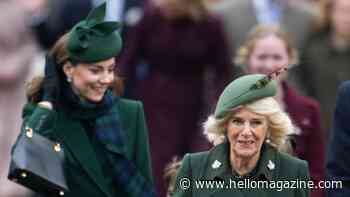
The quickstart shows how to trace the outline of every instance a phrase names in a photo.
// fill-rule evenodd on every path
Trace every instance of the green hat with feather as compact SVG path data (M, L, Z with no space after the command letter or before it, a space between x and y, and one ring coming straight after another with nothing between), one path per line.
M120 53L122 46L122 40L119 34L116 30L120 28L120 23L112 21L105 21L106 9L106 2L91 11L85 20L81 21L73 27L69 33L69 37L67 47L69 57L72 62L78 62L91 63L105 60L116 56Z
M251 74L240 77L233 81L228 85L226 87L220 96L216 107L214 116L217 119L223 118L230 111L234 108L266 97L270 97L275 95L277 90L277 85L276 81L272 79L271 75L255 74Z

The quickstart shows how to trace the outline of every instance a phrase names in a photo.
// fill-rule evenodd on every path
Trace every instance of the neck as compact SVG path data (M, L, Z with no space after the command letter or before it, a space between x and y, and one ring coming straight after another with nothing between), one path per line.
M237 156L232 150L230 154L230 159L232 170L233 170L239 174L241 176L243 176L249 173L255 168L260 157L260 152L251 157L243 157Z

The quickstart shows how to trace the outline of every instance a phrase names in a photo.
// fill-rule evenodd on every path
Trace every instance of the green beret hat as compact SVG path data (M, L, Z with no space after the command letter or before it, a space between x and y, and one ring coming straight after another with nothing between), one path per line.
M233 81L228 85L226 87L220 96L216 107L214 116L218 119L223 118L227 113L229 111L234 108L266 97L270 97L276 95L277 86L276 81L272 80L272 78L266 75L260 74L250 74L252 75L247 75L240 77Z
M82 21L75 25L69 33L69 37L67 47L68 54L71 61L76 62L82 62L89 63L101 61L105 60L118 55L121 50L122 46L122 40L119 34L116 30L120 28L120 23L116 22L108 21L104 21L105 17L106 7L106 2L90 12L86 19Z

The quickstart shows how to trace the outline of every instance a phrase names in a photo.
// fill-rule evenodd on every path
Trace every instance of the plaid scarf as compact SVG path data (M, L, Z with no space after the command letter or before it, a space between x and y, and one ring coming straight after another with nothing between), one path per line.
M115 97L110 90L107 91L101 103L96 104L83 101L76 96L70 88L65 88L64 97L69 107L67 107L73 117L82 120L95 120L95 133L98 140L108 149L107 145L111 143L125 151L125 147L123 139L123 132L120 125L118 109L113 107L118 100L118 97ZM122 154L107 152L107 156L112 168L113 182L121 186L130 197L155 197L155 193L152 184L141 175L134 163L130 161Z

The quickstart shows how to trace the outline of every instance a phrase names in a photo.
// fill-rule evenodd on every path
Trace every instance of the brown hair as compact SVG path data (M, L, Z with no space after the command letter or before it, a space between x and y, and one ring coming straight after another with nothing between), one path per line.
M326 31L330 29L331 23L331 18L332 10L334 6L336 0L320 0L317 4L317 8L319 12L319 14L315 22L315 31Z
M266 37L270 35L274 35L284 41L290 60L290 64L298 64L299 60L297 49L292 45L292 43L291 39L288 34L284 31L283 31L281 27L277 25L257 25L256 27L252 29L243 45L238 49L237 54L234 61L236 65L246 65L249 58L251 54L255 47L256 42L260 39Z
M164 170L164 175L165 181L166 181L168 185L167 192L168 195L166 196L172 196L173 192L174 193L176 185L176 178L179 170L182 164L182 162L177 156L173 157L171 162L167 164Z
M51 57L53 57L56 62L59 80L64 80L63 66L68 60L69 62L69 58L67 50L67 44L69 36L69 33L66 33L57 41L48 53ZM40 102L44 77L42 76L37 76L32 79L32 81L27 84L27 97L30 102ZM122 79L116 74L115 75L115 79L111 86L111 87L113 91L116 95L122 95L124 89L122 88L124 87Z

